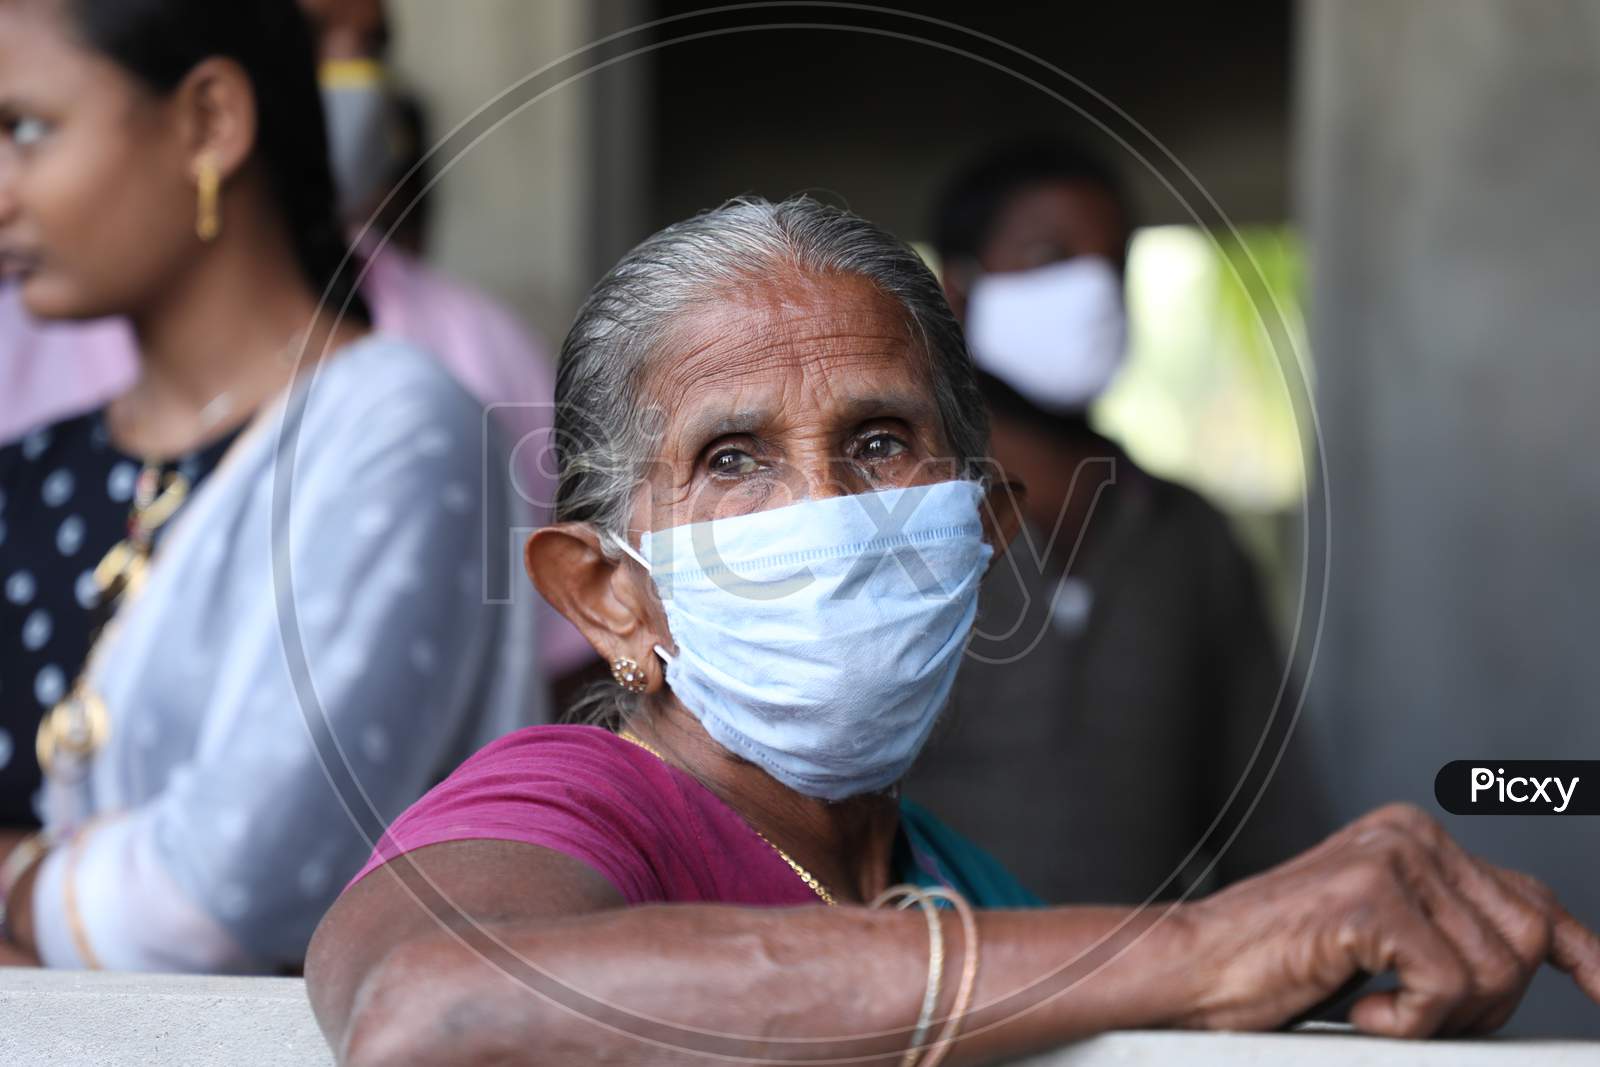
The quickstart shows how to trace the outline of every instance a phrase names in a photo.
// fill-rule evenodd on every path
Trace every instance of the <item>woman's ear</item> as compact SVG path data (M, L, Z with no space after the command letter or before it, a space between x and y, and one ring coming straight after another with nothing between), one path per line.
M248 75L236 61L223 57L213 57L202 61L189 72L173 96L173 106L179 109L185 145L197 174L203 158L218 169L223 181L236 174L253 152L258 134L257 103L253 86Z
M994 479L981 506L984 537L995 551L990 563L991 567L1005 555L1020 529L1027 495L1026 485L1018 480Z
M530 579L547 601L576 627L608 664L621 657L637 662L647 678L646 692L660 688L665 676L652 649L657 644L670 645L669 631L653 585L642 567L627 558L614 558L603 551L599 533L586 523L568 522L535 530L525 545L525 566Z

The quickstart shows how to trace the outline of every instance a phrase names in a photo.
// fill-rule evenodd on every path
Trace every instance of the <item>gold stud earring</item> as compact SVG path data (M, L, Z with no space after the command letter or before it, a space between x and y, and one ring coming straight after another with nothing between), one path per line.
M221 179L220 168L213 157L206 155L199 160L197 174L197 203L196 234L202 242L212 242L221 232L220 204L220 193Z
M646 691L648 683L644 670L638 662L630 658L618 656L611 661L610 667L614 680L626 691L632 693L642 693Z

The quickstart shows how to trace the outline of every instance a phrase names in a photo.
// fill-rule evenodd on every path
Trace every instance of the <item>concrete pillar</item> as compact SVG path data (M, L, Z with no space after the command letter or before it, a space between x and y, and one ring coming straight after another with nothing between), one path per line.
M1600 758L1600 655L1595 646L1600 607L1600 466L1593 457L1600 444L1600 307L1595 260L1600 253L1600 5L1586 0L1303 0L1300 7L1298 194L1310 250L1312 336L1328 465L1332 535L1327 625L1312 684L1314 737L1346 815L1400 797L1434 809L1432 778L1453 759ZM1600 923L1600 822L1589 818L1445 818L1469 848L1545 877L1590 923ZM1514 1024L1514 1032L1600 1036L1600 1009L1585 1005L1563 977L1545 977Z
M578 57L497 105L492 102L519 81L607 33L643 20L641 0L599 5L576 0L475 0L445 4L434 0L388 0L394 29L393 62L401 79L421 92L435 139L444 137L463 120L487 135L468 148L461 136L434 162L435 170L450 167L434 191L433 258L451 273L479 284L521 310L554 347L563 336L580 299L604 267L640 236L633 220L642 219L648 143L644 136L645 60L632 60L597 74L581 75L586 62ZM512 108L548 86L553 90L512 115ZM566 75L580 75L558 89L552 83Z

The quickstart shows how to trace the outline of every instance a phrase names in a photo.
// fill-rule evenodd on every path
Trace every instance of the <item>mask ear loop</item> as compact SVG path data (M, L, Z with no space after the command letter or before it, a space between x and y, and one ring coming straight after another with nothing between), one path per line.
M653 569L650 563L638 552L631 546L625 538L609 531L607 535L618 549L638 563L649 574L653 574ZM673 660L674 656L658 644L652 647L655 652L669 667Z

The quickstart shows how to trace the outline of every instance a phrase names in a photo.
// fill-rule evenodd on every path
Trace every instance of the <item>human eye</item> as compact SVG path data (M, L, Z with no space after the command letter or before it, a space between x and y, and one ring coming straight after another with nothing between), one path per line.
M42 142L53 130L52 124L35 116L15 115L5 119L2 124L6 138L19 148L25 149L33 147Z
M712 474L722 476L741 476L755 473L761 465L749 452L734 446L722 446L713 450L707 461L708 469Z
M874 431L862 436L858 446L856 455L859 460L870 462L879 462L897 457L908 451L908 446L902 438L886 431Z

